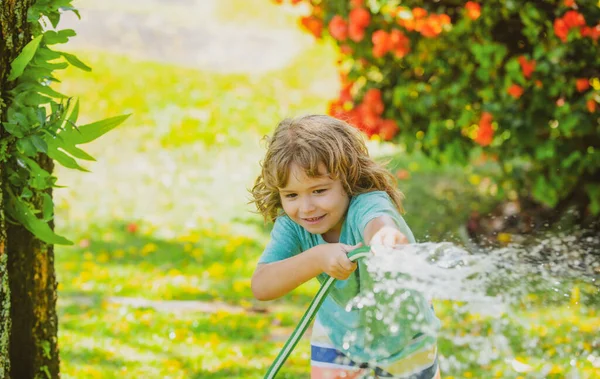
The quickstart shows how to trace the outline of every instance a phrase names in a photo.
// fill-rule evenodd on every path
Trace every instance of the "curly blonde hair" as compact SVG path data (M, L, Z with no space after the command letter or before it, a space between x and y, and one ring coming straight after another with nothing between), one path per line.
M396 186L397 182L390 172L371 158L362 136L358 130L344 121L325 115L309 115L296 118L281 120L271 138L267 138L267 152L261 164L262 169L251 191L252 196L258 212L267 220L273 221L281 214L282 206L278 188L286 187L291 165L294 163L304 168L309 177L319 177L319 165L323 163L332 179L340 179L345 190L350 197L363 193L381 190L387 192L400 212L404 213L402 205L403 195Z

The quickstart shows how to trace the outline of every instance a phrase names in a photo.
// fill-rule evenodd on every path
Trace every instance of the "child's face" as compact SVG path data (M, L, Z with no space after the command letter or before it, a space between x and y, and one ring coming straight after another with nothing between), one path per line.
M307 177L305 170L294 163L291 167L287 184L279 190L282 205L285 212L291 219L313 234L322 234L324 239L328 242L338 242L344 217L349 204L349 197L339 179L333 180L328 174L325 165L319 165L319 177Z

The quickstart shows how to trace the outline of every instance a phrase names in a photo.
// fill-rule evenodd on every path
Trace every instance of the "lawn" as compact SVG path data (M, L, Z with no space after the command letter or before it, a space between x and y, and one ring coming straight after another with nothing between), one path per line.
M325 43L313 45L283 68L260 74L224 74L141 60L94 50L77 50L77 55L94 69L91 74L71 69L61 75L61 92L80 97L82 119L89 120L132 112L126 123L85 149L99 160L87 165L92 173L75 172L57 167L60 189L55 189L57 231L75 241L75 247L56 247L56 260L59 288L61 371L64 378L261 378L319 287L311 281L283 299L266 304L251 299L250 276L268 236L269 228L248 204L248 190L257 174L262 153L261 137L271 131L281 117L312 112L323 113L338 87L333 47ZM582 295L573 291L567 298L549 303L543 295L526 297L508 314L492 317L470 311L457 301L437 300L434 305L443 324L440 349L445 378L560 378L567 377L592 378L600 376L597 335L600 328L600 315L583 286ZM393 146L370 143L371 152L378 157L392 157L391 171L407 170L399 185L406 195L406 218L420 241L460 240L457 228L474 208L485 210L491 201L480 193L481 174L452 167L438 167L419 155L408 156ZM282 378L308 378L309 346L305 337L280 373ZM219 11L223 17L255 24L262 22L260 12L244 14ZM281 28L281 19L271 25Z

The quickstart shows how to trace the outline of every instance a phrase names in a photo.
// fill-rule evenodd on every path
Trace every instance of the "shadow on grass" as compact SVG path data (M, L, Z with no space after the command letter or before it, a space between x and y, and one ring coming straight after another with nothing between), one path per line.
M175 374L171 370L186 377L238 377L243 378L262 377L267 365L284 342L270 342L269 335L276 316L272 314L210 314L195 312L175 314L147 309L137 309L119 305L100 303L89 306L77 304L64 305L59 302L61 357L72 371L91 366L103 372L113 372L125 369L129 376L152 372L152 377L162 377L166 374ZM243 376L218 376L224 373ZM307 368L301 366L291 368L295 370Z
M111 354L104 350L97 348L91 348L81 347L72 350L68 347L63 351L61 351L62 359L67 360L70 365L86 365L93 364L101 367L102 370L111 371L118 370L127 365L127 360Z
M74 296L85 295L98 301L107 296L140 297L158 300L218 300L233 304L253 302L250 287L250 279L264 246L265 233L259 230L253 235L234 234L231 230L231 226L205 225L192 233L180 235L173 239L159 238L151 227L117 221L109 225L89 225L85 232L66 231L76 242L75 247L57 247L56 262L60 294ZM295 301L310 302L311 296L298 293L289 298Z

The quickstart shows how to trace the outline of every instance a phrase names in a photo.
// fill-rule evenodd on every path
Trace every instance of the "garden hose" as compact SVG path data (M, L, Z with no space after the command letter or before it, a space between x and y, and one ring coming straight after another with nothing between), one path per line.
M336 279L332 277L328 277L322 285L310 304L300 321L271 366L264 377L264 379L270 379L274 378L289 356L312 321L323 302L330 291L332 286ZM362 258L370 256L370 252L371 248L367 246L362 246L348 253L348 257L350 261L354 262Z

